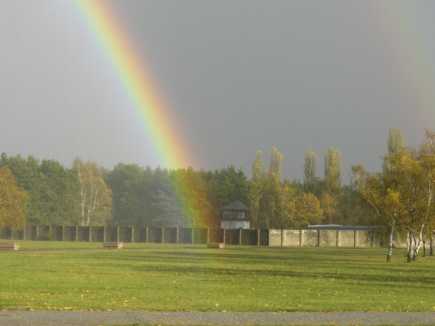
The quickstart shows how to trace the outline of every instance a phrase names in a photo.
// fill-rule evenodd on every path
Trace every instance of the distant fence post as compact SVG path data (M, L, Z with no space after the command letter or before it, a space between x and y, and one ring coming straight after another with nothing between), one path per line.
M242 230L240 227L238 237L238 244L241 245L242 245Z
M302 245L302 229L299 229L299 247L303 246Z
M257 246L260 246L260 238L261 230L259 229L257 229Z
M176 233L176 243L179 244L179 229L177 226Z
M209 242L210 236L210 230L208 227L207 229L206 241L207 245L210 241Z
M354 230L354 247L356 247L356 230Z
M162 228L161 233L161 243L164 243L165 241L165 235L164 228Z
M116 242L119 242L120 236L120 229L118 226L116 229Z
M79 228L77 225L75 228L75 241L78 241L79 233Z
M131 241L133 244L134 240L134 235L135 237L134 232L134 226L132 226L131 229Z

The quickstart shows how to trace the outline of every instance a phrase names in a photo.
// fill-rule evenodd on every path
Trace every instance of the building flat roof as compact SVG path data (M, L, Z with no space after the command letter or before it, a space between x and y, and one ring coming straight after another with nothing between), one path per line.
M380 227L376 226L351 226L345 225L329 224L327 225L313 225L307 226L307 229L316 230L350 230L369 231L380 231L381 229Z

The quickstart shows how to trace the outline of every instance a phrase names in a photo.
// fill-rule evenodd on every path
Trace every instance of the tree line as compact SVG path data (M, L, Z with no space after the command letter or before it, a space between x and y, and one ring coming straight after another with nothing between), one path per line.
M91 161L84 161L78 157L74 160L72 168L67 168L55 160L39 160L30 155L27 159L20 156L9 157L4 152L0 160L0 208L11 212L8 216L14 216L13 210L23 212L17 216L24 216L17 223L0 211L0 228L6 226L15 229L22 228L25 224L40 225L105 225L128 226L169 227L220 227L219 208L237 200L241 200L249 205L249 181L243 171L232 166L213 171L196 171L191 168L174 170L147 167L143 168L135 164L118 164L112 170L108 170ZM6 189L13 189L8 195ZM5 205L15 201L15 205ZM18 194L23 195L21 200Z
M31 156L25 159L19 155L9 158L4 152L0 159L0 228L6 226L16 230L26 224L53 225L97 225L171 227L220 227L220 208L238 199L251 208L252 228L301 228L315 224L372 225L382 226L389 244L388 261L391 257L394 237L402 237L408 243L408 260L414 259L435 228L435 132L426 129L424 141L419 148L405 147L403 136L400 131L390 127L388 140L387 153L383 158L382 172L368 174L362 165L352 165L348 185L342 185L342 160L340 151L331 147L324 155L323 178L317 176L317 155L312 151L306 151L303 169L303 181L282 179L283 156L274 146L270 152L269 166L265 165L261 151L255 154L252 166L252 176L250 181L242 170L231 166L214 171L196 170L192 168L172 170L120 163L111 170L104 169L95 162L85 161L77 157L72 168L67 168L55 160L39 160Z
M136 164L118 164L112 170L108 170L91 161L84 161L78 157L74 160L72 168L67 168L55 160L39 160L31 156L26 159L19 155L10 157L3 153L0 159L0 167L10 170L15 181L10 183L21 189L28 198L22 210L26 216L26 223L36 225L101 225L167 227L188 227L197 226L220 227L220 208L234 201L239 200L251 207L252 228L296 228L325 221L332 223L350 224L361 221L359 213L353 206L356 196L355 187L341 186L342 165L340 152L331 148L325 156L325 180L316 176L317 157L312 151L307 152L305 159L304 174L304 184L298 181L282 180L281 170L283 158L276 148L272 148L269 169L265 171L261 152L257 152L253 164L252 177L250 181L243 171L232 166L213 171L186 169L170 170L159 168L141 167ZM10 222L2 224L12 226Z

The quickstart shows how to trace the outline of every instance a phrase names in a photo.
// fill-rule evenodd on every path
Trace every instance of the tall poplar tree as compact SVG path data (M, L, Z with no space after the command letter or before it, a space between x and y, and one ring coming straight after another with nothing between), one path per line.
M310 150L305 154L304 175L304 187L306 192L313 192L316 180L317 168L317 158L316 154L312 151Z
M328 151L325 155L324 169L325 177L325 189L334 192L338 192L340 188L342 179L341 178L343 169L342 164L341 154L338 149L334 150L331 146Z
M274 228L277 223L276 219L278 215L278 208L280 204L281 189L282 163L283 157L281 153L277 151L276 147L272 147L270 154L270 160L269 169L265 181L265 191L264 189L265 197L265 220L267 228Z
M388 155L394 155L404 149L405 147L403 134L398 130L391 127L390 127L389 131L388 146Z
M389 133L387 145L388 149L387 155L390 156L394 156L405 148L404 138L402 133L398 130L394 128L390 127L389 129ZM388 165L388 160L383 160L383 170L384 172L388 172L390 167Z
M368 176L368 174L365 170L363 166L361 164L357 165L352 165L351 169L350 180L350 185L352 189L356 191L360 191L364 189L366 180Z
M260 209L260 203L263 196L263 184L264 166L264 162L262 157L262 153L259 149L256 154L253 162L252 177L250 184L250 192L251 206L250 204L251 212L250 210L252 221L253 227L259 228L260 224L258 220Z

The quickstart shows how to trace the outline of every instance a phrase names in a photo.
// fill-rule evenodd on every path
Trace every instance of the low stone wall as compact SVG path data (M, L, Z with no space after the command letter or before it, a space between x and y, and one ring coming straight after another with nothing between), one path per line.
M292 247L305 246L334 247L382 247L387 245L385 240L383 244L378 234L372 231L350 230L319 230L297 229L275 229L273 230L265 230L269 232L269 246L294 246ZM393 244L395 248L406 248L406 240L398 238L396 238ZM432 243L435 243L435 231L432 235Z
M379 247L381 243L379 239L374 232L354 230L318 230L296 229L287 229L283 230L279 229L269 230L269 246L291 246L295 247L302 246L337 247Z
M187 228L163 228L129 227L83 226L35 226L27 225L22 231L12 231L7 228L0 230L0 239L17 240L45 240L68 241L103 242L171 243L178 244L194 244L223 243L229 245L274 246L296 247L307 246L334 247L381 247L381 242L376 233L368 231L352 230L318 230L296 229L263 229L259 230L227 229ZM399 239L395 243L395 247L403 247L407 244Z

